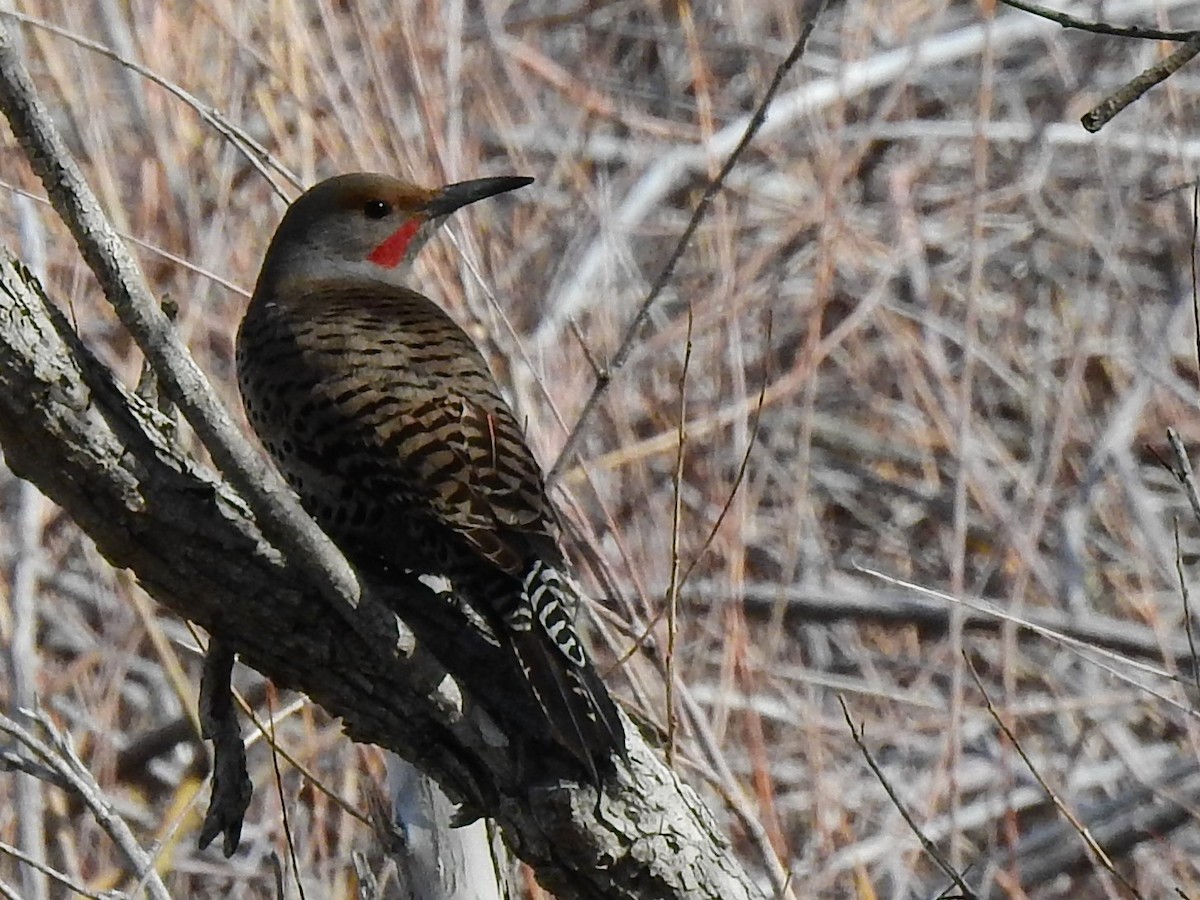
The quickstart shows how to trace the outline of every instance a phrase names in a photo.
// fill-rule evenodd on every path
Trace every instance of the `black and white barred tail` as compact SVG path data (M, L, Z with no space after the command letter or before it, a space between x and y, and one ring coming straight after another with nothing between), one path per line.
M577 667L584 667L587 662L585 651L572 623L579 607L580 593L574 583L556 569L536 559L522 580L523 602L520 606L531 619L536 617L542 628L568 660Z
M518 659L536 697L552 726L560 743L582 762L595 779L613 755L625 756L624 730L615 704L588 658L583 645L575 630L574 618L582 596L573 581L555 568L535 560L522 580L522 597L515 610L506 617Z

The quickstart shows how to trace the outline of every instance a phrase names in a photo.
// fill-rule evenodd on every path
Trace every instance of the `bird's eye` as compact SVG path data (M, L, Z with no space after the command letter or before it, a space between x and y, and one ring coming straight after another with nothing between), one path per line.
M392 205L383 200L370 200L365 203L363 211L366 216L371 219L381 219L387 217L392 211Z

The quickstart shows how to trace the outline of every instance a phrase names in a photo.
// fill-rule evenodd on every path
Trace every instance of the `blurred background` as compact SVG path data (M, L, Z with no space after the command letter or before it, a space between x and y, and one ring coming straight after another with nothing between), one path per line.
M1193 583L1200 528L1169 468L1168 426L1191 448L1200 440L1193 262L1200 75L1187 66L1093 136L1078 117L1175 46L1077 32L993 3L853 0L829 5L754 143L744 152L590 419L578 416L688 221L800 32L797 4L783 0L479 0L247 3L232 0L16 0L0 13L91 182L228 406L239 416L232 339L272 230L298 187L343 170L382 170L428 184L501 174L534 175L534 186L462 211L422 256L414 280L477 336L520 414L568 525L572 552L599 602L595 642L615 692L660 725L672 597L676 598L675 702L700 714L680 724L678 770L706 796L751 871L778 856L802 897L932 897L948 885L897 808L989 897L1200 896L1200 695L1179 579ZM286 805L308 896L355 897L351 851L381 852L366 822L384 768L376 748L351 744L323 711L239 673L259 716L278 715L277 740L303 770L282 759L282 797L261 734L249 751L256 794L237 856L194 850L207 793L207 752L190 732L200 669L188 629L102 560L86 537L45 499L4 470L0 474L0 709L41 704L64 730L144 845L161 842L160 867L178 897L273 897ZM0 233L127 383L137 383L142 358L103 300L24 158L5 125L0 134ZM47 859L93 888L125 887L123 861L91 818L54 789L10 774L0 778L0 841L42 844ZM1200 2L1131 0L1074 8L1082 16L1159 28L1200 28ZM1104 844L1120 879L1097 862L1047 789ZM256 141L284 171L239 148L212 121L214 113ZM0 879L36 896L37 880L0 852ZM865 732L860 749L839 703ZM619 663L639 636L647 649ZM578 426L577 451L558 456Z

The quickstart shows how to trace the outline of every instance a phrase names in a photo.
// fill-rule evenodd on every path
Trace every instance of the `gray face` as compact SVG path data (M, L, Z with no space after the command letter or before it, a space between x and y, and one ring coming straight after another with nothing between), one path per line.
M439 194L383 175L359 174L335 177L316 186L297 200L287 212L274 237L266 259L256 295L266 286L276 288L300 281L343 279L401 283L413 259L444 217L431 217L425 209Z
M531 177L506 176L473 180L433 189L422 188L383 174L359 173L333 177L313 187L292 204L279 227L269 248L256 295L266 286L272 288L298 281L349 279L401 284L414 258L445 217L461 207L532 183Z

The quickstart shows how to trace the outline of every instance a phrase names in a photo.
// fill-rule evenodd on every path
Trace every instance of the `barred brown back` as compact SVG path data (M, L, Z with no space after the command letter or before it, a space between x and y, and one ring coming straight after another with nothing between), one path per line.
M572 584L560 574L566 570L539 469L480 352L462 329L429 299L394 284L311 281L285 297L269 287L255 295L240 330L237 351L238 375L248 419L308 510L355 563L446 575L467 598L502 625L555 736L593 772L614 752L624 752L623 728L613 702L589 663L572 624L579 600Z

